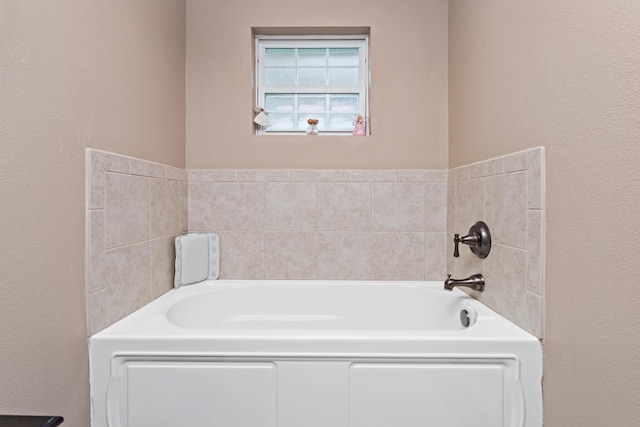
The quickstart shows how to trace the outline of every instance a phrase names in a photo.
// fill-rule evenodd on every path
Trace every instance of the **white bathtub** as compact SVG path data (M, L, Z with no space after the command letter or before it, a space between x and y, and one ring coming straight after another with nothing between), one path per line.
M540 341L457 289L446 293L441 282L228 281L218 280L178 288L90 338L92 427L202 426L241 427L454 427L542 426L542 354ZM461 317L468 321L469 327L462 326Z

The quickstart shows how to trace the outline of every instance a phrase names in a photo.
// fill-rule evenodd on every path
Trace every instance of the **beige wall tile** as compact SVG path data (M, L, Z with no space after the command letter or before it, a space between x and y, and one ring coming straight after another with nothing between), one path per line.
M317 233L313 232L267 232L265 235L265 279L317 279Z
M134 176L111 173L107 173L106 180L106 247L109 248L146 240L149 238L149 179L145 177Z
M150 240L150 249L151 253L150 260L150 272L151 276L150 289L150 299L155 299L167 292L173 288L173 280L175 272L175 236L169 236Z
M220 272L220 279L265 279L264 259L265 255L264 234L261 230L257 232L219 232L221 257Z
M425 233L425 280L429 280L444 281L447 273L447 233L443 232L438 233Z
M264 184L260 182L214 182L212 185L212 229L222 231L255 231L264 229L264 217L265 195Z
M504 157L504 163L505 173L513 172L518 171L524 171L528 169L531 162L538 153L539 148L535 148L533 149L527 150L511 154Z
M425 272L425 248L424 233L372 233L371 238L371 266L372 278L376 280L424 280Z
M258 182L273 181L277 182L282 181L290 181L291 171L287 170L239 170L237 178L239 182L240 181Z
M306 230L316 230L318 214L317 209L317 183L300 183L296 182L286 183L281 183L265 183L265 230L277 231L280 230L301 231Z
M452 233L456 233L456 210L457 202L456 204L457 197L457 193L456 189L457 183L455 182L449 182L447 185L447 232Z
M188 227L189 231L208 231L212 230L212 183L208 182L188 182Z
M298 182L315 182L338 181L345 181L345 171L341 170L291 170L291 181Z
M462 236L467 234L470 227L480 220L488 221L485 218L485 192L484 179L470 179L472 180L457 181L456 186L455 217L455 229L454 233L458 233ZM488 223L491 230L492 224Z
M544 263L543 239L544 232L542 211L536 210L529 210L527 213L527 241L526 245L527 255L526 286L528 291L541 296L543 295L543 284L544 276L543 267Z
M344 181L382 182L385 181L394 182L398 180L398 172L395 170L344 170Z
M540 148L535 150L537 154L531 162L527 172L527 205L529 209L544 209L545 197L545 184L543 171L544 169L544 150Z
M485 260L485 269L484 273L486 282L485 290L479 299L484 302L490 298L492 299L487 304L519 325L523 325L526 318L526 285L524 280L526 272L526 254L524 250L498 244L493 244L491 253Z
M180 233L184 233L188 231L189 227L188 220L189 222L188 211L188 188L189 184L186 182L179 182L180 196L180 207L179 205L180 213Z
M322 232L318 236L318 279L324 279L347 280L345 279L362 280L370 279L370 233Z
M88 209L104 209L106 201L106 175L104 168L99 160L99 153L94 150L87 150L86 162L88 162L87 167L87 178L89 182L88 187L89 194L88 197Z
M109 325L131 313L150 301L150 242L136 244L112 249L106 252L105 278L107 295L106 296L106 324Z
M131 159L131 175L137 175L158 178L166 179L166 170L165 166L160 164L141 160L137 159Z
M150 238L154 238L172 235L174 235L180 232L180 182L161 179L150 179L150 201L149 214Z
M486 161L472 164L469 166L470 178L474 178L500 174L504 173L504 158L497 158Z
M89 254L89 262L88 271L89 281L88 292L92 293L104 288L104 268L105 260L104 256L106 247L105 242L105 236L106 232L105 225L105 210L99 210L97 211L89 211L89 237L90 241L88 246Z
M372 211L372 231L413 231L420 232L424 231L425 225L425 192L423 183L401 182L403 183L372 183L371 209Z
M447 182L438 182L434 183L428 182L424 184L425 188L425 231L430 232L445 232L447 228L447 208L448 186Z
M318 183L318 229L324 231L358 231L369 230L371 226L371 183L349 182L342 182L340 183Z
M526 306L525 315L526 315L523 328L538 337L544 337L544 299L542 296L536 295L530 292L526 292Z
M485 183L487 190L485 196L485 221L490 228L492 239L495 243L500 243L523 249L526 247L526 216L527 212L526 201L526 172L517 172L487 177Z
M131 171L130 163L132 158L102 151L94 150L95 155L97 160L101 163L104 171L111 172L129 174Z
M398 170L398 181L405 181L428 182L446 182L448 179L448 170L426 169L421 170Z
M213 182L238 181L238 170L220 169L187 169L188 177L188 182Z
M448 172L448 181L455 181L466 180L470 178L470 166L463 166L452 169L451 168Z
M94 293L90 293L87 297L87 333L89 336L98 332L108 326L106 322L106 301L107 291L103 289Z

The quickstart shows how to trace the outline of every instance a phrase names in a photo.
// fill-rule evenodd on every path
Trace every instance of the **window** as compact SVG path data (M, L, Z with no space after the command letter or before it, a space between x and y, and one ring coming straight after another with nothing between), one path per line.
M342 36L320 37L294 36L256 36L256 47L257 107L264 108L268 115L271 125L267 128L266 133L304 133L308 126L307 119L319 119L317 127L321 133L350 134L354 128L354 123L358 115L368 116L368 95L367 36Z

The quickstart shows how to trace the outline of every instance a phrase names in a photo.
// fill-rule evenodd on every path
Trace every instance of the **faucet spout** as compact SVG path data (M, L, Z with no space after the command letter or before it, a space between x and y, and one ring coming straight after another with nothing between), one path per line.
M485 283L484 277L480 274L475 274L468 277L464 279L452 279L449 273L447 278L444 282L444 289L450 291L455 287L467 287L473 290L481 292L484 291Z

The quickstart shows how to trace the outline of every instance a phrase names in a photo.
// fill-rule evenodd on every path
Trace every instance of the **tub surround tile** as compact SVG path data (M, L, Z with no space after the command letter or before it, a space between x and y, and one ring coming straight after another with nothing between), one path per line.
M104 209L106 202L106 174L103 166L99 159L99 153L88 149L86 159L87 164L86 166L87 180L89 181L87 186L89 194L87 196L88 204L87 209Z
M394 170L344 170L344 180L347 181L375 182L385 182L383 181L393 182L398 180L398 172Z
M543 211L539 210L529 210L527 214L527 265L526 280L527 290L539 296L543 296L543 283L544 273L543 269L544 263L543 243L542 239L544 238Z
M425 280L431 280L442 281L446 278L447 270L447 233L443 232L438 233L425 233Z
M264 232L219 232L221 249L220 279L265 279L265 255Z
M150 180L150 202L149 213L150 239L171 235L175 235L179 233L181 229L180 224L180 183L177 181L163 180Z
M415 170L398 170L398 181L432 182L447 182L448 178L448 170L424 169L417 169Z
M153 299L157 298L173 288L173 283L175 259L175 238L178 234L159 238L150 241L150 270L151 274L150 283L150 298Z
M106 321L109 325L138 309L151 300L150 285L150 242L136 244L113 249L106 251L105 268L105 280L109 284L106 288Z
M173 237L188 231L217 231L221 237L221 277L231 279L302 279L443 280L448 272L460 278L480 272L487 278L485 293L469 292L540 338L544 331L544 149L538 148L448 170L186 170L88 149L87 166L88 283L87 288L88 332L94 333L170 289L173 275ZM461 246L461 258L453 259L453 233L465 233L477 219L488 223L496 239L489 258L481 260L471 254L467 246ZM146 180L147 219L131 217L124 212L137 209L132 194L144 193L136 179ZM125 229L138 222L147 235L133 238ZM101 251L101 229L106 250Z
M350 182L330 183L322 182L318 184L318 229L322 231L361 231L370 230L371 224L371 183Z
M106 307L107 291L103 288L102 290L89 294L87 300L87 330L89 336L95 334L108 326L106 318Z
M106 182L106 247L110 248L142 241L149 239L149 179L145 177L107 173Z
M89 276L88 291L91 293L104 289L105 285L104 278L104 256L106 248L105 239L106 230L105 229L105 210L97 210L95 211L89 211L89 243L88 241L89 254L88 258L89 262Z
M493 244L488 258L481 260L473 256L467 246L461 245L459 258L448 257L447 269L455 278L462 278L475 273L484 273L487 284L484 293L468 292L484 303L523 328L540 338L544 337L544 238L545 230L544 219L545 193L544 148L540 147L454 169L449 172L448 201L448 254L453 251L453 233L466 233L476 220L484 220L491 229ZM466 177L465 168L470 172Z
M528 170L527 171L527 192L528 196L527 200L529 209L538 209L540 210L545 208L544 203L545 200L544 195L545 191L544 172L544 159L543 150L541 149L532 161Z
M212 169L187 169L188 179L189 182L198 182L203 181L207 182L222 181L222 182L229 181L238 181L238 170Z
M418 183L407 182L397 183L377 183L372 183L371 210L372 208L372 230L377 231L424 231L425 215L425 204L424 183Z
M317 279L317 232L265 232L265 279Z
M447 208L448 186L447 182L426 182L425 187L425 231L430 232L444 232L447 228Z
M525 248L526 238L527 192L522 190L527 188L525 171L486 177L485 182L485 211L484 220L490 227L493 242L505 244L514 247Z
M223 231L252 231L263 230L264 224L265 188L264 184L260 182L213 182L212 187L212 229Z
M471 226L477 222L485 218L485 211L484 207L485 203L484 183L484 179L470 179L472 180L459 181L456 186L455 213L455 229L454 233L460 234L461 236L466 235ZM493 224L488 224L491 230Z
M99 163L101 164L104 171L117 173L130 174L131 170L131 166L130 166L132 158L115 154L102 151L91 150L92 154Z
M179 228L181 232L185 231L189 229L188 204L188 182L180 182L179 185L180 199L179 206L180 224Z
M160 164L136 159L131 159L131 175L135 175L166 179L166 167Z
M291 182L320 182L345 181L345 171L341 170L291 170Z
M424 280L425 274L425 240L424 233L401 233L371 233L371 267L372 277L378 280Z
M365 280L370 279L370 234L365 232L355 232L351 233L345 232L322 232L318 234L318 279L343 280Z
M317 230L318 214L318 205L317 184L304 182L276 183L271 182L265 184L265 230L274 231L296 231Z
M504 158L496 158L485 162L475 163L469 166L470 178L475 178L488 176L502 174L504 173Z
M86 162L87 198L86 214L87 222L87 282L86 287L87 331L90 336L170 289L172 285L174 258L173 241L176 235L186 233L188 222L188 193L187 174L185 170L87 148Z
M282 181L291 181L291 171L287 170L239 170L237 178L238 181L259 182L273 181L277 182Z
M208 231L212 230L212 182L188 182L188 229L191 231Z

